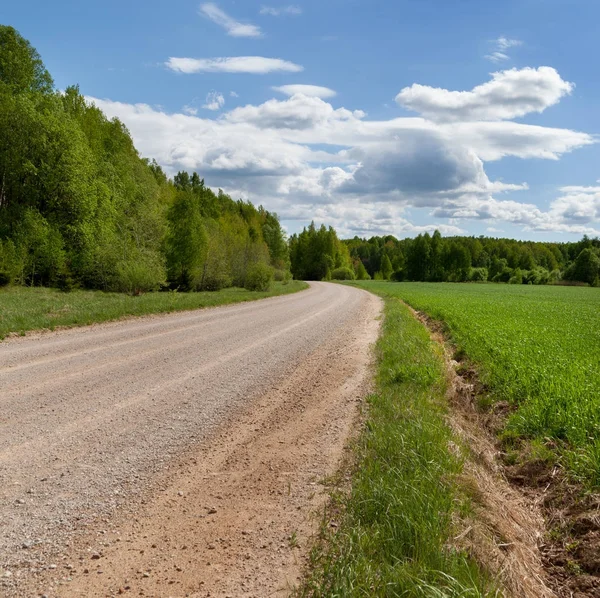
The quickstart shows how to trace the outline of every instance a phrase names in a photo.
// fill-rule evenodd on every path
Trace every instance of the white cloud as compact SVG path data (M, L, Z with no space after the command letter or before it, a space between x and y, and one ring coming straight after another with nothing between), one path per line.
M504 120L488 121L403 117L386 120L369 120L363 111L337 107L320 98L296 93L288 98L234 108L216 118L203 118L193 114L194 107L186 113L172 113L144 104L127 104L103 100L94 100L109 117L118 117L127 125L142 155L156 159L171 175L179 169L198 170L212 187L220 187L233 196L254 200L279 213L284 220L326 222L336 226L342 235L367 234L407 235L438 228L450 234L465 230L469 221L479 221L499 230L504 222L528 231L548 231L592 234L600 225L600 186L563 188L559 197L546 205L515 201L513 195L528 190L527 184L519 181L492 181L485 172L485 162L508 156L527 158L556 159L566 152L596 142L592 136L572 130L529 125ZM410 224L409 210L427 210L431 222L421 227Z
M459 142L472 148L482 160L487 161L499 160L504 157L513 156L521 158L539 158L557 160L560 156L577 148L592 144L596 142L595 138L588 134L577 131L502 121L503 122L471 122L444 124L439 126L449 134L455 137Z
M509 48L520 46L523 42L515 39L511 39L501 36L492 42L494 48L491 53L485 56L485 58L495 63L506 61L510 59L510 57L506 52Z
M200 5L199 10L200 14L225 29L228 35L235 37L261 37L262 33L259 27L251 24L245 24L237 21L222 10L214 3L205 3Z
M299 6L295 5L291 5L276 7L262 5L260 10L260 14L274 16L292 15L295 16L302 14L302 10Z
M238 56L234 57L202 58L204 59L170 57L165 64L168 68L174 71L187 74L207 72L241 73L258 74L264 74L272 72L301 72L303 67L288 61L276 58L269 58L257 56Z
M251 124L261 129L312 129L322 123L334 121L344 121L357 120L364 117L364 113L360 111L350 111L343 108L335 109L328 103L319 98L300 95L296 95L285 101L270 100L258 106L250 105L236 108L226 115L227 121Z
M213 111L219 110L224 106L225 102L224 96L220 92L212 91L207 94L207 95L205 104L201 107Z
M197 115L198 111L199 110L195 107L191 105L187 105L182 108L182 109L185 114L193 116Z
M233 98L239 98L239 94L238 93L234 91L230 91L229 95Z
M514 69L493 73L492 80L475 87L470 91L454 91L417 84L404 88L396 97L397 103L406 108L420 113L426 118L437 121L492 121L513 119L534 112L541 113L547 108L559 102L562 97L571 93L574 85L562 79L556 70L551 67Z
M329 88L320 86L303 84L288 84L290 85L276 86L271 88L275 91L277 91L289 96L292 96L296 94L301 94L310 97L315 97L325 99L334 97L338 94L333 90Z

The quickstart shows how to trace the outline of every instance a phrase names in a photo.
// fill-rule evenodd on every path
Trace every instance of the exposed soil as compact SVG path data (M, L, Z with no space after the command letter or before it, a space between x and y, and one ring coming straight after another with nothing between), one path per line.
M257 597L287 595L300 576L312 534L318 530L317 514L328 497L322 481L336 471L369 382L370 344L376 340L381 301L368 293L348 287L318 283L300 294L242 305L12 340L0 345L0 484L0 594L8 596L214 596Z
M476 513L469 530L460 541L493 572L510 595L570 598L600 597L600 495L583 491L582 487L570 481L560 467L532 457L526 443L522 443L519 464L508 464L505 451L497 435L514 408L504 403L495 403L483 410L478 403L487 391L479 381L476 370L462 359L449 344L442 324L419 312L414 313L430 329L433 338L444 348L449 377L450 423L468 448L472 457L465 464L464 481L471 491Z

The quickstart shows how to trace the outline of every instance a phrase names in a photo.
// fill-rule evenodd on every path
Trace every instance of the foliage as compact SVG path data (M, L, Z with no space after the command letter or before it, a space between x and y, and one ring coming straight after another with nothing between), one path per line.
M356 278L353 269L346 266L344 267L337 268L331 271L331 280L353 280Z
M351 262L347 246L339 240L335 231L332 227L327 228L323 225L317 229L313 221L308 228L304 228L301 233L292 235L289 242L290 251L291 269L295 279L308 280L323 280L330 279L332 270L343 267L351 267Z
M262 262L257 262L250 267L246 276L245 287L247 290L254 291L266 291L270 288L273 277L273 268Z
M471 268L469 276L469 281L474 282L483 282L488 280L488 269L484 267L479 268Z
M366 239L356 238L344 241L348 248L356 272L358 263L362 264L370 277L379 279L376 273L380 273L382 279L440 282L486 281L531 284L545 284L557 282L561 279L585 282L593 286L599 276L600 240L586 237L576 243L548 243L479 237L455 237L443 238L438 230L432 234L420 234L414 239L399 240L391 235ZM393 269L390 273L388 261Z
M450 330L453 342L480 367L480 377L494 399L507 402L516 408L507 425L507 433L554 444L573 474L595 486L600 486L600 423L600 295L598 289L558 286L437 285L422 283L385 284L363 283L367 289L405 300L413 307L445 322Z
M15 283L30 286L80 287L136 293L157 289L167 281L171 287L186 290L216 290L233 284L243 287L248 269L259 262L285 270L289 269L289 253L285 237L276 215L208 188L196 173L179 172L171 182L158 165L140 157L125 126L118 119L109 120L96 106L88 104L74 85L61 92L55 91L52 80L35 49L12 28L0 25L0 267Z
M355 276L357 280L368 280L372 278L367 271L362 261L357 259L354 264Z
M467 505L465 497L460 494L455 478L461 469L461 461L447 448L453 437L444 419L446 389L443 360L425 329L398 300L387 299L382 334L377 345L378 375L376 393L370 397L367 420L357 444L357 456L352 476L351 495L334 512L344 512L338 532L326 533L324 543L313 552L312 573L299 595L323 598L328 597L405 596L483 597L495 595L494 590L468 554L452 547L452 538L461 532L455 527ZM364 283L366 288L386 288L393 285Z

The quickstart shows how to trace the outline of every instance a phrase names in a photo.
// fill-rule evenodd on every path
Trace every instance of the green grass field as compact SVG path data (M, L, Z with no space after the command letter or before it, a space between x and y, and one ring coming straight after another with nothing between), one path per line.
M448 451L448 443L453 437L445 422L446 400L446 378L441 348L431 340L427 331L404 304L390 297L386 299L385 318L377 348L377 389L370 398L366 424L358 441L350 496L334 499L334 512L342 513L339 531L332 533L328 525L324 525L322 542L312 552L311 574L298 595L323 598L382 597L479 598L499 595L485 573L479 569L466 552L453 548L452 538L462 531L456 524L469 512L469 503L458 484L457 475L462 469L462 459Z
M53 329L63 326L78 326L118 319L127 316L136 316L201 308L236 303L292 293L305 289L309 285L300 281L292 281L287 284L277 282L273 283L271 290L266 292L256 292L238 288L231 288L216 292L180 293L175 292L149 293L136 297L119 293L106 293L99 291L84 291L80 290L64 293L53 289L43 288L9 287L0 290L0 339L4 338L10 333L23 333L30 330L41 329Z
M591 486L600 486L600 289L577 287L478 284L390 283L374 282L359 283L362 287L384 296L401 298L412 307L446 323L452 340L478 368L482 382L486 385L493 400L504 400L518 407L508 420L505 433L506 438L517 436L556 447L555 454L573 475Z

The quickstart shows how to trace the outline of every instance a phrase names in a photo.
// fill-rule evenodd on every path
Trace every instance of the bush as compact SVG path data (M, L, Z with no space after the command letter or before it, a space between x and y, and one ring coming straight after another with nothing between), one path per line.
M291 279L292 275L291 274L288 270L276 269L274 271L274 280L277 282L281 282L285 284L289 283Z
M394 272L393 271L391 278L392 281L399 282L403 282L406 278L406 274L404 270L398 270Z
M158 290L165 282L166 276L166 271L159 255L150 253L146 254L140 252L126 261L124 260L118 263L115 283L115 290L129 293L133 295L139 295L145 292Z
M351 268L347 267L342 267L334 269L331 273L331 280L355 280L355 276L354 272Z
M541 267L536 268L523 273L523 283L527 284L538 285L543 285L547 284L550 280L550 273L545 268Z
M362 261L359 260L355 267L355 271L356 279L359 280L370 280L371 278L366 269Z
M262 262L257 262L249 268L246 276L245 285L244 285L247 290L254 291L268 291L270 287L274 275L273 268Z
M477 268L471 268L469 275L469 281L474 282L482 282L487 281L488 277L488 269L484 267Z
M508 282L510 284L523 284L524 280L523 279L523 272L518 268L517 268L513 271L513 275L510 278Z
M4 287L10 284L11 280L11 278L10 274L6 271L0 270L0 288Z

